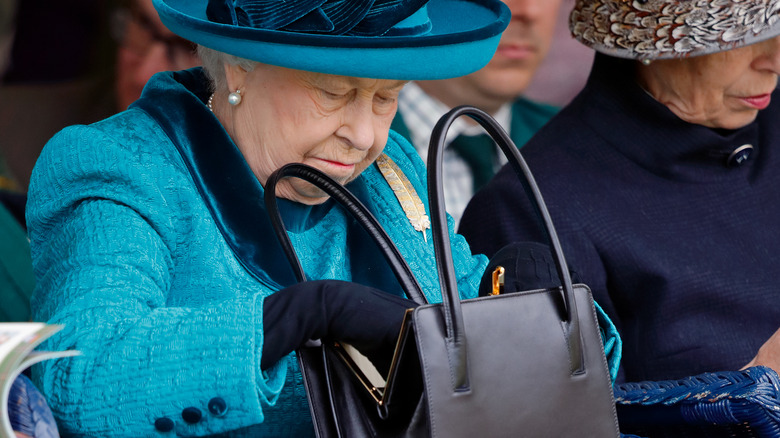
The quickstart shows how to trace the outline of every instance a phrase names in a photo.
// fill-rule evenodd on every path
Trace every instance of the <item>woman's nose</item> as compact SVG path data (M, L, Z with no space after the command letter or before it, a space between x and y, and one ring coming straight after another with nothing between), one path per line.
M780 75L780 35L758 44L761 50L761 52L754 64L755 68L761 70L767 70L772 72L777 75Z
M371 103L357 100L350 103L344 114L344 119L336 134L340 137L348 142L352 147L362 150L368 150L373 146L375 138L374 123L374 119L375 115Z

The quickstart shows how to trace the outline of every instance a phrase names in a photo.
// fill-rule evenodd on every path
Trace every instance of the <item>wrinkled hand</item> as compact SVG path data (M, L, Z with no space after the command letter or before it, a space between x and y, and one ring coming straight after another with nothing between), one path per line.
M261 369L265 370L310 339L325 339L350 343L373 362L380 371L388 369L406 309L417 306L413 301L356 283L334 280L321 280L301 283L281 290L265 298L263 308L264 345L261 360Z
M769 367L779 373L780 373L780 329L778 329L760 348L757 354L743 369L753 366L758 366L760 365Z

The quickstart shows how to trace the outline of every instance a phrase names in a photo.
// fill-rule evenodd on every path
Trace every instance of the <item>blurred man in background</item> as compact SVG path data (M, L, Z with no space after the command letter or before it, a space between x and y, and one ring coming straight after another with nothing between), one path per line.
M505 0L512 13L512 18L490 63L479 71L463 77L444 80L412 82L403 89L399 97L398 113L391 127L410 140L422 157L426 158L431 131L437 120L450 109L459 105L473 105L492 115L509 133L516 145L520 147L557 112L557 107L531 101L521 96L548 52L553 37L561 0ZM486 182L505 161L495 145L474 122L461 118L453 124L449 132L444 158L444 185L446 209L458 223L461 214L472 195Z
M193 45L175 36L162 25L150 0L71 0L67 1L42 0L16 2L13 26L15 30L5 72L0 77L0 155L6 166L0 166L2 188L25 192L33 166L45 142L66 125L93 123L125 108L139 96L147 80L156 72L189 68L199 64Z
M28 180L35 162L46 141L58 131L68 125L92 123L122 110L139 97L148 79L158 71L186 69L200 64L193 44L174 35L163 26L150 0L129 0L121 2L100 0L72 0L66 3L44 0L35 2L0 3L0 67L0 139L0 302L5 303L0 310L0 321L27 321L30 317L29 299L34 286L24 215Z
M140 96L142 90L149 78L157 72L163 71L188 69L200 64L194 44L172 33L162 24L151 0L131 0L127 8L115 10L113 17L113 27L119 46L117 50L115 91L117 100L117 110L124 110Z

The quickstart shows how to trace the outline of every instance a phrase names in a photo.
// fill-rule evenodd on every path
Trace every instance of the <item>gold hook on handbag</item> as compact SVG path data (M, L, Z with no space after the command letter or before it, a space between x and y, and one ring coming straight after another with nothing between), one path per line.
M505 278L505 268L502 266L497 266L492 273L492 290L491 295L497 295L501 294L504 290Z

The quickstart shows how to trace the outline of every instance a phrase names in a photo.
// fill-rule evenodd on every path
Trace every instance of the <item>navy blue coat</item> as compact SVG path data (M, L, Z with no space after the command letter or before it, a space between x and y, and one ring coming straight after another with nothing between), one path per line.
M776 89L771 106L760 112L757 121L737 131L721 131L686 123L643 91L634 80L632 62L598 55L586 87L573 102L548 123L522 150L537 180L559 234L567 260L619 328L624 341L623 378L628 381L669 379L710 371L737 369L745 365L780 325L780 231L780 150L780 93ZM511 168L505 167L472 201L464 214L460 230L475 251L491 255L508 242L542 239L526 195ZM740 163L727 160L733 150L747 143L754 147L751 155Z

